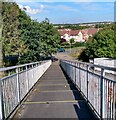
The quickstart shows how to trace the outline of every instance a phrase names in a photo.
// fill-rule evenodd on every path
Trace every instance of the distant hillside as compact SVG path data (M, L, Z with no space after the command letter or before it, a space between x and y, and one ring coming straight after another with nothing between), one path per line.
M103 22L95 22L83 23L78 23L74 24L68 23L64 24L66 23L62 24L53 24L54 26L58 26L71 25L83 25L96 24L110 24L114 22L109 21L105 21Z
M114 24L113 22L92 22L90 23L85 23L71 24L54 24L54 27L58 29L69 29L76 30L80 30L88 28L110 28L115 25Z

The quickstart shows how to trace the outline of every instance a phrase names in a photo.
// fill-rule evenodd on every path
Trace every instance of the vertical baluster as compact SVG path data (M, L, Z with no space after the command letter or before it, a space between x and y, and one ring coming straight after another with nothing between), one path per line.
M2 84L2 80L0 78L0 120L4 119L5 117L4 116L4 112L3 101L3 97Z
M26 65L26 79L27 89L27 93L29 90L29 85L28 72L28 67Z
M108 80L106 80L106 103L107 101L106 106L106 112L108 113ZM108 114L105 116L108 118Z
M101 99L100 97L101 101L100 99L101 103L101 107L100 112L101 118L102 120L105 116L104 107L105 103L104 105L104 81L103 77L104 73L104 69L102 67L101 70L101 75L100 80L100 84L101 90L100 88L101 94Z
M17 101L20 102L20 89L19 76L19 68L16 68L17 80Z
M76 61L75 64L75 82L74 80L76 86L76 69L77 71L76 65Z
M80 89L81 91L81 73L80 66L81 66L79 62L79 83L80 87L79 85Z
M116 87L114 83L113 84L113 99L112 103L113 101L112 105L113 103L112 110L112 118L115 119L116 117L115 112L116 114L116 107L115 109L116 99L116 95L115 97L116 93L116 89L115 91Z
M87 91L87 97L86 95L88 101L88 86L89 82L88 77L88 65L86 65L86 79L87 89L86 93Z

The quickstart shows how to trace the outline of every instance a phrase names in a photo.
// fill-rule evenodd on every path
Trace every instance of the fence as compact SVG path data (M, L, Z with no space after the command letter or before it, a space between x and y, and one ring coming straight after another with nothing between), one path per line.
M12 75L9 75L0 79L0 119L6 119L16 107L20 102L33 86L43 74L49 67L51 65L51 61L45 61L41 62L38 62L27 64L11 67L4 68L0 68L0 72L10 73Z
M86 63L75 61L71 61L61 60L60 63L62 67L66 73L74 83L77 87L79 90L83 95L88 102L91 107L99 118L114 119L116 119L116 82L115 78L116 76L114 76L110 74L106 75L104 71L107 70L113 71L116 72L116 68L114 68L102 66ZM94 68L98 68L101 70L99 71Z

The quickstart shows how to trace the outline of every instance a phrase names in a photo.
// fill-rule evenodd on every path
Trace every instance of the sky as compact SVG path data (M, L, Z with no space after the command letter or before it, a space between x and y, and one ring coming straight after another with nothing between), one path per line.
M114 0L16 0L17 3L22 10L25 10L22 8L26 8L26 12L31 18L36 20L39 22L43 21L46 17L47 18L49 19L51 23L56 24L61 24L72 23L70 24L79 23L97 22L110 21L114 21Z

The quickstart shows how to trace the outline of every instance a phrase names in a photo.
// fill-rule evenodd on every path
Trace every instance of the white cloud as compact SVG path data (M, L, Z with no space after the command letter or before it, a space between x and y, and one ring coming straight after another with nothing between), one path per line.
M44 10L44 5L39 5L39 7L37 8L32 8L29 6L24 6L20 4L18 4L20 9L25 10L27 13L32 14L36 14L42 12L43 8Z
M23 9L23 5L19 4L18 5L20 9Z

